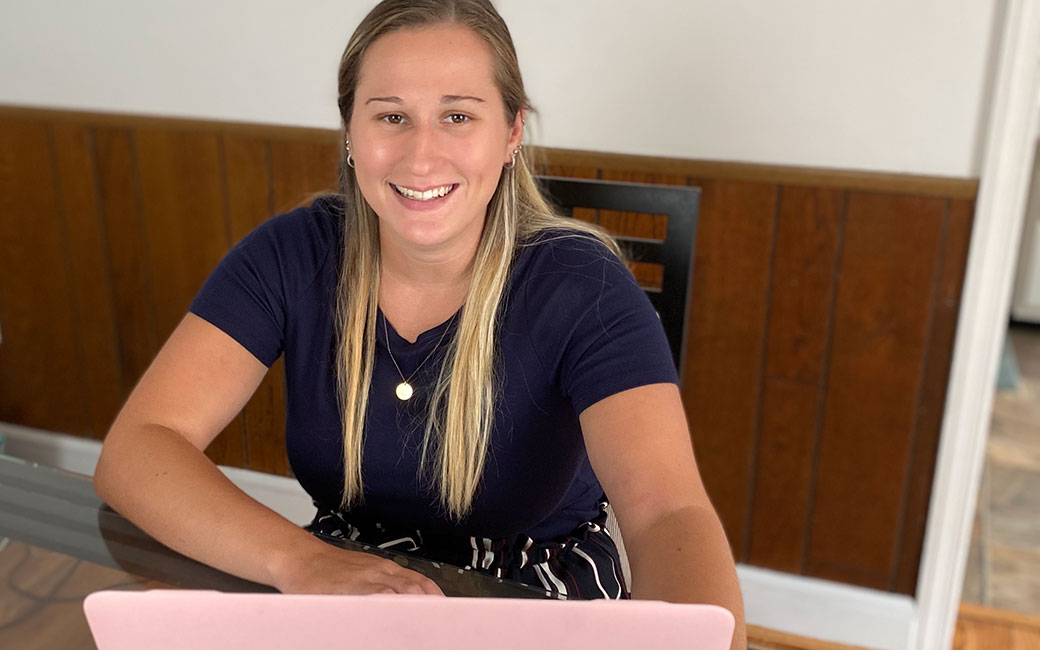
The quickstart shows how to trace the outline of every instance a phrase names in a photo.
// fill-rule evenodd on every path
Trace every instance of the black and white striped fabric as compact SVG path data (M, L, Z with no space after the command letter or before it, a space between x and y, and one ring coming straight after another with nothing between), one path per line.
M345 538L361 543L408 554L544 589L553 596L568 599L628 599L629 595L617 548L606 528L607 513L605 501L598 517L582 524L568 536L549 541L539 542L523 535L508 539L435 535L418 530L385 525L379 522L360 521L317 504L318 511L306 530L328 536Z

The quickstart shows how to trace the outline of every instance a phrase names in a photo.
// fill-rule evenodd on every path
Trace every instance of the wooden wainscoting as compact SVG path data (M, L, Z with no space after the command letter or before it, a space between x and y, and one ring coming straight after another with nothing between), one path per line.
M539 171L556 175L700 186L703 190L682 392L701 469L739 562L910 594L916 584L977 187L975 180L864 173L538 149ZM101 438L122 402L183 314L198 288L226 250L260 222L336 185L340 138L336 131L7 107L0 108L0 420ZM284 446L283 371L279 361L242 413L206 452L220 463L288 475ZM583 215L623 234L654 233L659 217L602 211Z

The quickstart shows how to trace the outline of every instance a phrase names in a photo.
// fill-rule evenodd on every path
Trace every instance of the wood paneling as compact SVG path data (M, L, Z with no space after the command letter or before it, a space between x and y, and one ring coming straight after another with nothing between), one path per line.
M94 171L93 142L89 129L81 125L59 123L52 125L59 203L65 227L64 251L69 264L72 295L72 317L76 327L80 367L81 388L88 412L88 434L99 439L106 433L124 398L120 373L117 329L108 257L99 209L96 177Z
M610 232L620 236L635 237L663 241L667 235L668 219L666 215L660 215L608 210L599 210L599 223ZM684 176L665 174L649 174L642 172L605 170L601 172L602 180L686 186L689 180Z
M580 166L573 166L553 164L541 164L536 167L537 173L541 175L556 176L569 178L590 179L599 179L599 171L596 167Z
M699 186L703 189L682 392L703 479L740 560L782 570L912 593L920 557L970 233L976 181L722 163L535 149L541 172L563 176ZM99 437L223 252L265 219L336 188L339 132L0 107L0 242L0 419ZM220 462L289 475L284 445L284 370L280 361L273 366L247 406L207 452ZM625 235L656 238L666 224L661 216L590 211L576 214ZM632 269L643 284L653 284L661 268L635 263Z
M102 223L108 255L120 355L122 394L128 395L158 350L155 301L151 289L149 254L139 202L141 197L135 156L130 132L122 129L100 128L94 130L94 144Z
M824 372L824 357L830 326L828 316L834 295L843 195L839 191L786 187L782 189L778 225L773 293L770 308L770 324L766 370L767 376L815 384L819 382Z
M218 136L143 129L136 132L136 138L146 242L153 295L163 295L156 303L157 338L164 342L183 317L192 299L208 275L230 245L226 223Z
M757 455L751 525L746 560L755 565L799 574L802 569L811 482L811 462L819 409L819 391L817 387L787 380L767 379L763 395L761 427Z
M136 136L142 194L146 199L143 204L153 294L162 296L156 307L157 338L164 342L183 318L192 300L211 270L215 267L230 245L223 186L223 175L219 136L157 129L138 129ZM231 422L205 451L215 462L240 466L246 463L241 420Z
M226 135L223 139L225 189L227 198L230 243L234 245L257 226L273 215L273 203L269 146L265 139Z
M776 212L776 187L767 184L705 180L692 183L703 188L700 221L696 244L685 372L682 393L697 457L706 488L719 514L730 540L739 556L746 532L764 343L767 299Z
M905 174L866 172L834 169L690 159L561 149L557 148L545 149L533 148L541 159L552 165L598 169L605 173L612 171L626 172L636 170L642 173L722 180L735 180L778 185L880 192L943 198L973 199L978 191L978 180Z
M849 196L822 434L818 455L807 570L813 576L856 582L881 589L888 587L902 509L901 502L926 346L946 202L942 200L853 192Z
M87 431L87 414L76 334L76 321L70 315L72 299L69 277L71 271L63 254L63 226L58 204L48 127L44 122L0 120L0 230L0 327L4 336L0 351L0 419L81 435Z
M315 194L337 191L338 179L339 149L335 146L326 144L283 140L273 140L270 144L270 150L273 210L275 214L285 212L301 205L309 204Z
M841 231L842 192L785 186L781 192L776 241L765 366L766 372L755 467L751 530L747 540L747 559L752 563L784 571L801 572L807 535L813 459L819 433L820 408L824 386L825 354L829 336Z
M903 503L905 511L891 589L912 595L916 586L919 566L917 559L921 556L932 484L937 456L944 408L952 359L957 320L972 228L974 205L971 200L951 200L944 239L938 288L934 305L924 377L918 409L911 460L907 477L907 493Z
M247 431L246 442L248 457L248 465L250 469L288 476L291 475L285 443L284 361L280 358L271 367L244 410L243 415Z
M270 145L263 139L229 135L224 140L226 180L231 238L235 243L273 214L274 193L271 172ZM285 475L290 475L284 441L285 419L283 362L279 359L269 370L240 416L244 432L244 444L247 459L246 466L254 470Z

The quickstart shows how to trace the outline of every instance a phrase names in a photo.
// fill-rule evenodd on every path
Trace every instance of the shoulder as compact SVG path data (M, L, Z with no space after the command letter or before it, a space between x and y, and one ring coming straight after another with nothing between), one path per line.
M619 284L638 289L638 285L625 264L606 244L594 236L581 231L562 229L540 231L520 245L516 266L516 279L518 286L530 289L531 284L547 284L549 289L566 291L568 288L579 291L612 287Z
M555 229L540 232L521 246L511 280L507 308L514 316L522 315L533 328L538 329L546 344L581 329L581 323L591 323L590 328L621 320L633 313L654 313L645 293L622 260L604 243L592 235L579 231Z
M533 238L518 257L517 272L514 282L512 331L521 332L550 376L555 376L577 413L604 398L636 386L658 383L675 383L677 379L669 348L659 319L646 294L623 262L600 240L583 232L565 231L546 231Z
M228 254L221 264L238 275L251 278L283 296L283 302L287 305L294 302L293 297L322 278L335 273L342 247L344 212L342 202L336 196L323 196L306 206L302 206L264 221L245 237Z
M581 230L562 228L552 228L536 232L520 244L521 255L526 251L548 252L579 258L599 258L607 256L616 258L604 242L591 234Z
M283 317L308 289L320 282L322 288L334 281L342 236L343 206L333 197L322 197L310 204L268 219L255 228L230 250L210 276L192 304L192 310L201 310L208 305L235 305L242 311L245 304L255 303L281 325Z
M313 296L312 286L322 290L327 285L318 283L324 278L334 279L334 253L340 249L336 244L342 210L337 208L335 201L323 197L311 204L269 219L258 226L231 249L213 271L197 294L189 309L236 340L266 366L270 366L284 349L285 333L294 311L306 296Z

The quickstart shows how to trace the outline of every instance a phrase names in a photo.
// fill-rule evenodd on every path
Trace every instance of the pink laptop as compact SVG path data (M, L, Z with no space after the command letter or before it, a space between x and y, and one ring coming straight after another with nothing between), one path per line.
M212 591L154 590L150 591L101 591L88 596L83 604L98 650L199 650L211 648L223 650L352 649L412 650L423 649L479 650L540 650L594 647L598 650L728 650L735 621L729 611L713 605L680 605L651 601L563 601L493 598L454 598L402 595L344 596L225 593Z

